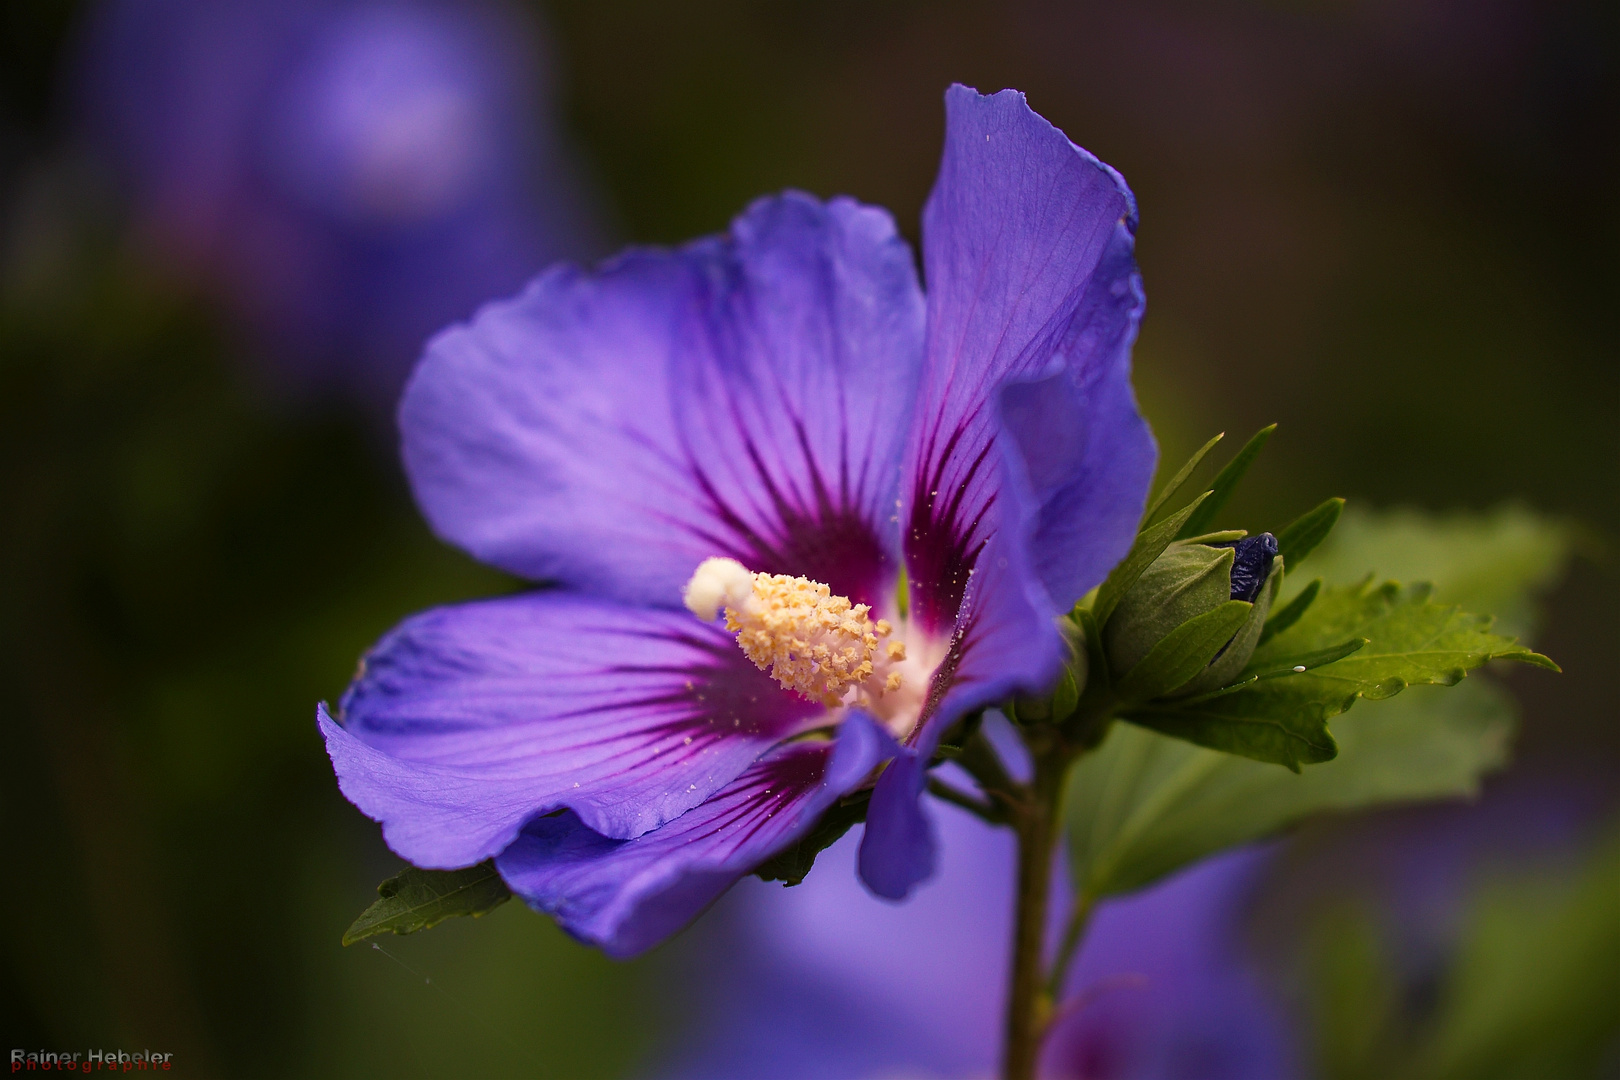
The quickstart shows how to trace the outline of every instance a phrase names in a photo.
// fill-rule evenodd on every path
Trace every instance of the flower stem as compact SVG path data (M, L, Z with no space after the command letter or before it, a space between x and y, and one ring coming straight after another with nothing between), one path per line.
M965 793L931 776L926 789L936 797L961 808L991 824L1002 824L1007 817L1000 807Z
M1027 797L1012 818L1018 837L1017 907L1012 950L1012 969L1006 1018L1003 1070L1003 1080L1034 1080L1042 1038L1053 1000L1045 985L1044 965L1047 912L1063 782L1068 760L1063 753L1034 754L1034 775L1027 789Z
M1088 925L1095 901L1091 893L1083 892L1074 902L1065 930L1064 936L1057 952L1047 984L1047 992L1054 1000L1061 995L1068 972Z

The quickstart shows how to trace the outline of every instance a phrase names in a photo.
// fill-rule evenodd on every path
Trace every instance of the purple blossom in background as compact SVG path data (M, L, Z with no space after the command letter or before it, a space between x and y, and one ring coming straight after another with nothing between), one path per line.
M1533 764L1493 781L1478 801L1397 808L1373 815L1294 850L1269 881L1261 916L1280 926L1303 924L1349 899L1365 904L1376 922L1408 1008L1420 1016L1434 1007L1436 988L1445 983L1469 927L1468 913L1482 885L1521 877L1568 878L1614 806L1605 781L1574 765L1538 775ZM1298 951L1276 947L1272 962L1290 978L1297 978Z
M538 32L516 9L496 2L459 4L429 0L109 0L91 13L80 60L80 110L91 147L109 160L128 192L143 242L174 270L218 293L247 328L278 380L298 387L342 389L389 409L427 336L491 296L508 293L553 259L591 253L596 232L571 164L549 121Z
M898 899L933 871L936 845L919 797L940 735L967 712L1054 682L1068 650L1056 622L1131 546L1156 454L1129 385L1129 356L1144 302L1133 257L1135 204L1120 176L1071 143L1012 90L986 97L958 85L947 94L947 139L939 178L924 213L925 299L909 249L883 210L795 193L756 201L721 235L674 250L632 250L591 273L562 265L432 341L399 410L406 465L418 501L438 534L499 568L558 588L429 611L403 622L370 652L334 718L318 716L344 795L379 822L395 852L423 868L459 868L493 857L510 888L579 937L623 957L662 941L765 859L795 841L839 798L876 780L858 859L862 878L877 894Z
M873 901L845 872L856 856L849 838L827 851L818 870L793 889L748 882L721 906L703 960L713 989L690 1021L672 1080L757 1077L969 1077L993 1075L999 1054L1013 904L1014 837L952 807L941 806L942 860L938 880L902 908ZM1068 982L1067 1009L1048 1040L1042 1075L1057 1080L1261 1080L1296 1076L1286 1019L1234 944L1243 903L1266 855L1251 848L1210 859L1140 893L1103 904Z

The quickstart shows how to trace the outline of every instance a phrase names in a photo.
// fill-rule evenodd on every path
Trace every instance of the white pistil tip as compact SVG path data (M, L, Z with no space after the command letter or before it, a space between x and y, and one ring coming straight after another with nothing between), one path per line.
M735 559L712 557L705 560L699 565L683 591L683 600L687 608L704 621L713 621L725 605L741 606L752 593L754 575Z

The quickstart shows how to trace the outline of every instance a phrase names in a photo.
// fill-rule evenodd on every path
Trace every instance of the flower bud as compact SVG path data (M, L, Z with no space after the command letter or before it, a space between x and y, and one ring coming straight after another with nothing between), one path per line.
M1114 678L1119 680L1176 628L1232 599L1254 604L1247 619L1204 671L1174 691L1175 697L1216 689L1232 681L1245 667L1257 644L1283 573L1275 536L1267 533L1234 540L1191 540L1172 543L1119 601L1103 632L1104 646Z

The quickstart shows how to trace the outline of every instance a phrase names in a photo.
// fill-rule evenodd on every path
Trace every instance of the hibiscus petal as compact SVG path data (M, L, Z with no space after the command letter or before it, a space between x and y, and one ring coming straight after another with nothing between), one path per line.
M924 307L911 256L887 214L839 198L825 207L806 196L793 194L757 203L734 223L731 238L694 245L715 253L703 262L698 304L684 330L676 387L676 415L683 440L701 466L704 492L729 531L712 536L716 553L731 555L752 569L806 576L858 601L874 603L897 570L898 522L895 505L901 456L921 359ZM885 264L854 260L829 250L828 218L837 223L837 247L884 253Z
M880 777L870 802L858 856L858 869L861 879L873 893L888 900L903 900L914 886L934 875L937 862L937 836L933 823L920 804L927 774L926 760L912 751L899 755Z
M496 862L509 887L533 906L552 915L570 933L620 959L642 952L675 933L746 873L802 836L837 799L858 785L894 744L870 720L857 712L842 725L836 742L802 741L780 746L703 804L657 830L632 840L615 840L593 833L570 812L534 820Z
M368 815L382 822L389 847L418 866L468 866L501 851L533 816L569 806L593 831L610 836L632 838L677 817L732 781L776 742L824 722L823 709L783 690L751 664L725 633L684 613L635 608L558 592L534 593L431 610L407 620L375 646L343 701L341 728L322 711L320 722L344 794Z
M1134 237L1124 222L1117 224L1108 248L1082 293L1081 301L1058 352L1064 369L1039 381L1009 383L1000 393L1001 448L1008 470L1003 479L1022 488L1022 502L1034 512L1026 526L1034 568L1059 612L1068 610L1124 557L1134 541L1156 464L1156 443L1137 407L1131 383L1131 352L1145 301L1133 255Z
M1020 693L1042 693L1056 680L1069 648L1057 628L1049 597L1029 564L1029 545L1019 538L1019 520L1030 516L1011 486L992 512L1009 519L996 527L973 570L950 651L933 679L932 695L920 723L894 764L879 778L868 813L859 862L862 878L877 896L898 900L932 874L936 861L934 831L920 803L929 764L941 736L962 716Z
M1010 90L986 97L958 84L946 94L947 136L939 177L925 209L923 224L928 313L926 357L913 443L908 453L903 519L908 526L906 555L916 616L927 629L941 634L954 623L969 575L995 521L988 516L1001 480L993 446L998 423L996 395L1005 382L1045 377L1062 365L1064 345L1084 339L1085 326L1070 336L1076 318L1110 306L1090 293L1115 283L1097 278L1098 267L1111 252L1119 226L1134 229L1135 202L1118 174L1081 149L1028 107L1022 94ZM1070 422L1088 428L1094 419L1083 409Z
M923 305L909 249L885 212L843 199L826 204L792 193L753 204L726 236L699 241L676 252L633 251L591 274L563 266L546 272L515 300L494 304L432 340L400 406L405 462L421 507L439 534L488 562L528 578L556 580L600 596L678 607L681 587L702 558L729 554L757 570L806 574L864 600L891 574L899 527L894 511L900 453L921 357Z
M912 583L913 615L927 631L952 634L951 652L934 677L931 701L902 758L883 774L874 793L860 856L862 878L879 895L898 899L933 871L933 831L919 803L930 759L940 737L959 717L1019 692L1042 693L1056 677L1067 651L1055 621L1128 550L1145 501L1156 452L1129 385L1129 357L1144 303L1133 259L1135 203L1119 175L1071 143L1011 90L988 97L957 85L947 95L947 140L941 172L924 217L929 320L927 354L916 435L908 460L906 559Z

